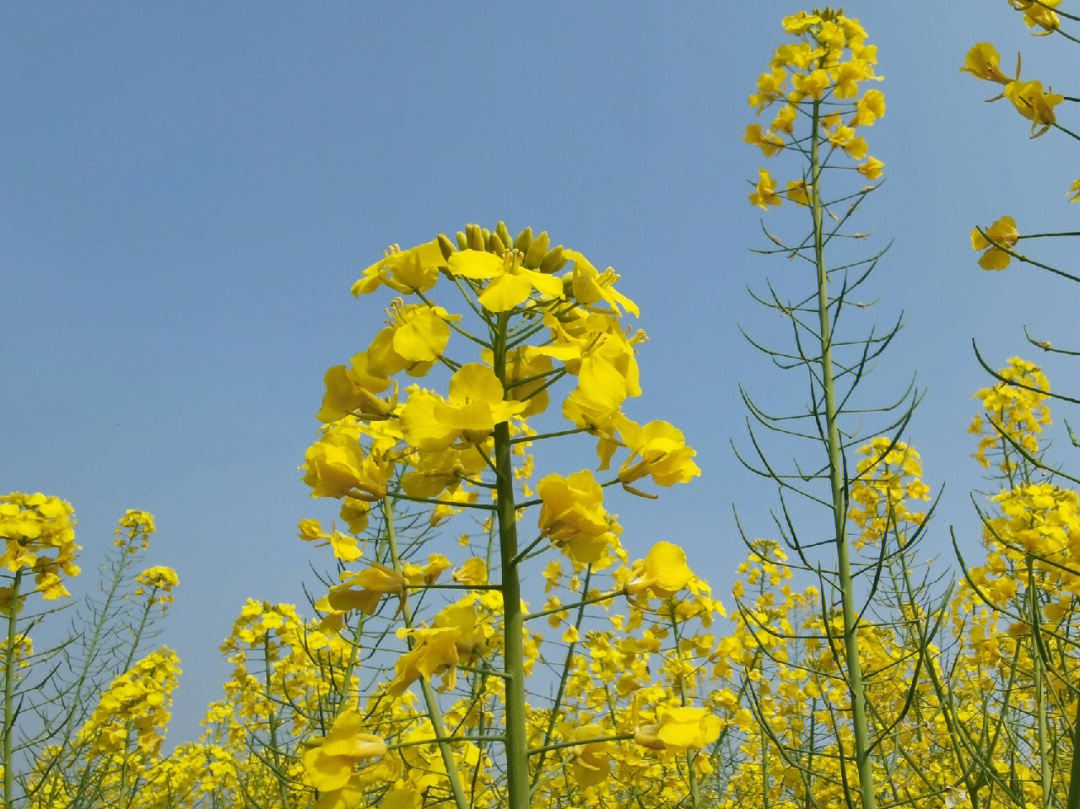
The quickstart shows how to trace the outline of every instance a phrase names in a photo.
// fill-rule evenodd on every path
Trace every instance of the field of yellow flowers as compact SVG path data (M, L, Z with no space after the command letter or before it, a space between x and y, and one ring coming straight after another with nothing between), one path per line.
M905 430L920 396L912 387L878 403L859 387L897 330L876 325L860 290L886 252L855 227L886 169L871 153L872 126L887 113L874 46L858 20L832 8L784 16L781 40L755 82L744 140L772 167L757 169L748 202L766 211L765 240L755 251L788 259L782 279L762 281L749 295L781 320L780 336L746 336L803 394L798 404L760 401L744 390L749 429L734 445L744 467L776 486L773 537L743 537L745 558L731 593L715 595L678 543L657 541L640 560L627 555L614 505L621 498L654 499L701 474L680 428L660 418L638 424L623 411L627 400L644 395L636 355L646 341L637 304L618 290L620 275L541 232L476 225L405 248L394 245L362 272L350 291L384 301L387 319L363 350L326 371L318 438L303 458L303 479L313 496L341 504L335 521L299 520L299 540L324 548L326 572L309 582L309 605L247 601L222 648L231 670L220 700L207 707L201 739L163 751L181 661L169 647L147 650L179 584L175 571L140 562L156 529L150 513L124 513L95 594L81 601L66 641L34 645L79 574L73 507L56 495L15 493L0 498L3 557L0 735L3 807L30 808L485 809L951 807L1080 808L1080 480L1047 451L1051 409L1080 399L1054 391L1039 364L1017 356L987 374L970 447L993 487L972 497L984 532L980 558L923 550L936 501ZM1070 98L1004 67L994 44L981 42L956 61L1030 124L1031 135L1080 140L1056 115ZM969 233L979 266L1061 286L1080 278L1040 259L1035 240L1079 235L1022 231L1011 215ZM1080 43L1080 19L1051 0L1008 0L1017 21L1067 47ZM537 469L538 459L577 441L595 448L595 463L566 476ZM1076 355L1029 336L1029 351ZM1061 188L1070 203L1080 200L1079 180ZM526 603L524 586L544 592L543 603Z

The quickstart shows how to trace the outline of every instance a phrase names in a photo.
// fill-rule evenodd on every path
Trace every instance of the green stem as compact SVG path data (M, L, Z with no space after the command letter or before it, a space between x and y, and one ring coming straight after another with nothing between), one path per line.
M1037 720L1037 736L1040 759L1040 772L1042 803L1043 809L1049 807L1051 799L1052 779L1048 746L1048 736L1046 700L1044 689L1045 664L1043 658L1042 650L1038 648L1037 631L1039 619L1039 614L1033 570L1033 560L1030 554L1027 558L1027 595L1029 602L1030 619L1032 623L1032 642L1034 647L1031 651L1034 667L1034 679Z
M272 692L270 652L270 634L268 630L264 637L264 680L266 691L266 698L271 707L268 718L269 728L269 746L274 765L274 771L278 786L279 793L284 809L288 809L289 805L288 785L282 768L281 755L278 744L277 734L278 724L275 714L275 709L272 703Z
M535 789L542 774L542 769L546 754L546 748L549 744L557 722L574 654L576 642L569 643L562 670L558 687L541 748L532 750L530 754L540 753L540 757L535 766L535 770L531 779L530 790ZM585 604L579 602L577 617L574 626L577 631L581 629L585 613ZM582 593L587 593L590 584L593 566L589 565L586 569L585 577L582 588Z
M445 729L443 717L436 695L427 677L419 680L434 735L438 740L442 761L457 809L469 809L469 802L465 795L458 770ZM398 548L392 503L388 497L382 501L383 516L393 569L399 574L403 570ZM407 627L411 628L413 621L412 611L407 602L402 605L402 616Z
M509 424L504 421L494 426L495 461L497 476L496 503L504 616L504 650L506 678L506 736L507 796L509 809L528 809L530 804L523 638L524 628L519 572L515 561L518 551ZM505 390L508 383L506 368L508 315L502 312L497 318L493 351L494 370Z
M341 712L347 703L358 651L362 637L365 617L361 612L356 626L353 630L349 657L343 674L339 701L335 711L335 716Z
M1078 699L1076 716L1074 717L1073 736L1073 747L1069 786L1066 809L1080 809L1080 699Z
M691 809L697 809L700 805L700 793L694 765L694 754L688 751L685 756L688 769L688 777L691 794ZM682 663L682 655L680 645L680 639L674 601L670 599L668 603L675 653L678 660ZM680 699L682 707L687 707L687 700L684 679L681 671L678 680Z
M133 661L147 623L150 610L154 603L154 598L158 588L155 586L151 592L150 597L148 598L126 659L120 673L128 671Z
M17 615L20 587L23 571L21 567L15 572L10 599L10 609L6 637L4 690L4 714L2 748L3 746L3 800L5 809L13 809L14 769L12 765L12 740L14 725L13 705L14 677L16 658Z
M821 360L834 531L838 568L838 584L841 592L847 677L850 691L857 768L863 809L877 809L871 761L869 755L869 734L865 704L865 692L858 646L857 614L846 530L846 484L836 402L829 307L828 276L825 262L823 212L819 155L819 137L820 101L815 101L813 107L812 141L810 159L813 188L811 204L813 223Z

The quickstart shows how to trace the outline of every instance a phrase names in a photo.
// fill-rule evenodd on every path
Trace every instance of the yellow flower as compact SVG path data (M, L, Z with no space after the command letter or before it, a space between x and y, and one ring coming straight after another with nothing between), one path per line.
M626 585L628 595L633 596L648 590L660 599L669 598L682 589L693 579L694 575L688 565L685 553L681 547L662 540L652 547L644 560L635 562L633 572L636 577Z
M562 280L554 276L523 267L520 251L508 251L501 256L484 251L467 249L453 254L448 261L451 275L478 280L491 280L479 297L480 304L490 312L498 313L508 311L528 300L534 290L550 298L560 299L564 297Z
M342 584L332 587L328 595L328 601L331 608L340 611L356 609L368 615L373 615L383 595L398 595L402 605L405 600L405 579L393 569L374 563L371 567L360 572L342 574Z
M790 100L797 101L804 97L809 97L815 100L820 100L831 83L827 72L823 69L816 69L806 75L796 74L792 76L792 84L795 89Z
M591 742L584 744L577 744L571 747L571 772L575 781L582 787L596 786L606 779L610 770L610 742ZM587 724L567 730L568 741L584 741L603 737L606 731L598 724Z
M326 373L324 379L326 390L317 418L323 422L337 421L348 415L355 415L366 420L387 419L394 405L379 399L377 395L390 387L390 380L370 371L367 352L359 352L352 357L349 366L342 365L331 367Z
M759 113L774 101L780 97L783 84L786 79L787 72L780 66L767 73L763 73L759 77L756 84L758 92L748 97L748 103Z
M859 173L868 179L876 179L881 176L884 163L873 156L869 156L864 163L860 164L857 169Z
M352 777L354 765L362 761L383 756L387 751L387 746L380 737L362 731L363 717L355 710L350 708L343 711L335 720L328 734L303 753L302 761L310 785L321 792L330 792L344 788Z
M772 132L767 132L763 133L760 124L750 124L746 128L743 140L749 144L760 148L765 157L771 157L784 148L784 141Z
M1043 33L1038 35L1048 35L1060 27L1060 21L1053 8L1059 5L1060 0L1017 0L1010 0L1010 6L1019 11L1024 11L1024 24L1029 28L1039 27L1043 29Z
M484 559L480 557L473 557L468 560L457 570L451 575L454 581L461 584L472 585L479 585L486 584L488 580L488 572L486 563Z
M805 11L801 11L796 14L782 18L782 25L785 31L795 35L799 35L809 31L812 26L821 24L823 20L819 14L809 14Z
M538 520L541 534L547 536L573 560L583 564L594 564L599 562L615 536L611 529L616 525L602 507L603 494L601 486L595 480L591 471L586 469L565 477L555 474L548 475L537 484L537 494L543 503Z
M759 181L755 188L755 192L751 194L748 198L751 204L767 210L769 206L779 206L781 202L780 196L775 193L775 180L772 178L767 170L763 168L759 170Z
M478 626L475 608L464 602L459 602L444 609L436 616L433 627L410 630L406 633L415 644L409 652L399 657L395 663L395 677L388 690L391 695L397 697L404 693L411 684L422 677L428 679L441 671L445 671L444 688L452 688L456 681L456 667L463 656L468 657L482 648L488 639L484 626Z
M366 352L369 372L378 377L388 378L402 370L407 370L411 376L424 376L448 345L450 333L448 321L459 319L456 315L452 316L444 308L422 304L405 304L399 299L395 299L387 311L390 316L391 325L379 332Z
M301 468L305 470L304 482L312 488L312 496L341 498L348 494L366 501L376 501L385 496L387 480L393 469L393 463L384 461L380 453L373 452L365 456L362 447L352 431L332 428L326 430L321 438L306 451L304 464Z
M691 748L703 748L716 741L722 729L722 722L706 708L661 706L657 710L657 723L638 727L633 738L636 743L649 749L681 752Z
M1048 128L1056 123L1054 107L1064 101L1064 96L1050 91L1044 92L1040 81L1018 81L1010 81L1006 86L1003 94L1022 116L1032 121L1032 129L1033 137L1043 134ZM1035 130L1040 124L1043 128L1036 134Z
M712 744L719 736L721 729L721 720L705 708L687 707L662 707L658 709L659 725L657 737L670 750L683 750L689 748L701 748Z
M414 446L425 451L436 451L446 448L462 437L470 444L482 443L498 423L506 421L526 408L526 403L505 401L503 387L492 369L479 363L462 365L452 376L449 383L449 397L446 401L429 393L417 391L402 408L399 422L405 439Z
M138 586L135 592L136 595L141 595L145 592L145 588L155 589L165 593L170 592L178 583L178 577L176 571L166 566L155 566L142 571L136 578Z
M829 137L829 142L835 147L843 149L849 156L855 159L861 159L866 156L867 145L865 139L855 136L855 131L850 127L840 125L833 130Z
M856 97L858 91L858 82L877 77L874 76L872 66L863 59L854 59L850 61L841 63L831 70L832 79L835 86L835 97L844 99Z
M798 112L796 107L789 104L781 108L774 119L770 128L777 132L782 131L788 134L793 134L794 128L794 124L797 118Z
M852 126L870 126L878 119L884 116L886 107L883 93L875 88L867 91L857 103L855 116L852 121Z
M354 296L373 293L382 284L404 294L427 291L433 287L438 279L439 267L447 265L436 239L413 248L403 251L396 245L392 245L381 260L374 263L364 270L362 277L354 283L351 290Z
M1080 179L1076 179L1071 185L1067 192L1066 192L1069 197L1068 202L1072 203L1080 201Z
M602 273L587 260L581 253L571 250L563 250L563 256L574 263L571 278L571 286L574 297L579 304L588 308L602 300L608 305L609 309L599 308L598 312L621 314L620 306L636 317L640 315L640 310L634 302L616 290L613 285L620 278L610 266Z
M700 470L691 459L696 455L694 450L686 446L682 432L669 423L662 421L652 421L641 427L625 425L620 429L625 442L631 452L618 473L618 478L624 487L646 476L651 476L656 484L664 487L687 482L700 474Z
M977 78L1004 84L1010 83L1011 79L1002 72L999 67L1000 57L994 46L990 43L978 43L969 50L960 72L968 72Z
M970 237L973 250L985 250L979 261L979 266L986 270L1003 270L1010 264L1011 256L997 245L1010 249L1014 247L1019 237L1015 221L1011 216L1004 216L996 221L990 228L985 230L985 235L977 227L971 231Z
M804 206L810 205L810 200L808 192L812 189L812 186L807 186L805 180L796 181L792 180L787 182L787 198L791 201Z

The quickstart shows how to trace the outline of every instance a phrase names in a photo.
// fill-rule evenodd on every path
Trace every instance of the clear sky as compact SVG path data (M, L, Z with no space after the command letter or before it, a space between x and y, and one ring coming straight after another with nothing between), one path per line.
M745 201L762 155L740 140L753 115L745 99L782 34L779 18L799 8L778 2L575 2L545 3L8 3L0 7L0 271L3 281L0 489L58 494L75 505L85 568L94 569L124 508L153 511L160 529L148 562L176 567L182 584L162 639L180 652L184 667L170 742L194 737L204 705L218 696L226 669L216 649L246 597L302 603L308 562L327 559L296 539L297 520L327 511L312 501L296 470L316 432L323 371L366 346L382 321L385 296L354 300L347 288L390 242L412 245L472 222L532 227L622 273L621 290L639 302L650 342L638 352L645 392L641 410L679 425L697 451L703 477L653 503L626 497L617 504L632 554L663 538L683 543L696 570L724 591L741 552L730 511L734 502L754 535L767 535L774 490L738 467L728 441L744 442L744 417L737 382L779 410L801 406L802 379L777 377L739 335L736 322L782 341L782 324L751 308L746 285L795 271L783 258L760 259L759 211ZM973 336L996 365L1024 348L1022 323L1055 342L1067 341L1076 317L1070 287L1019 268L993 275L979 271L966 234L1008 212L1029 229L1073 229L1063 192L1080 171L1059 135L1028 142L1028 127L1006 103L983 104L994 88L957 71L974 41L995 41L1007 66L1023 47L1026 76L1057 84L1076 71L1061 38L1033 39L1004 1L845 4L878 45L888 115L867 132L871 153L885 161L887 182L858 215L857 227L896 241L877 277L880 324L905 311L907 326L879 366L875 387L898 392L914 372L929 391L908 435L923 457L928 484L949 484L928 545L946 555L949 524L972 547L978 532L967 494L980 481L966 427L975 411L972 392L987 383L971 353Z

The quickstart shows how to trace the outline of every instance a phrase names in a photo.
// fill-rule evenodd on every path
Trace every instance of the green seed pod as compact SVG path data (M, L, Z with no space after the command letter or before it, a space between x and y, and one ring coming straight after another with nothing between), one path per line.
M533 268L538 268L550 245L550 238L547 232L543 231L533 241L526 253L523 263L526 267Z
M444 260L448 261L451 255L456 251L453 244L445 234L440 233L437 238L439 248Z
M533 237L531 227L527 227L522 231L520 232L514 241L513 247L523 253L527 252L532 242Z
M546 274L552 274L559 271L569 262L563 255L563 245L558 245L546 254L540 264L539 271Z
M505 224L503 221L499 221L495 230L506 249L509 249L513 243L513 238L510 234Z

